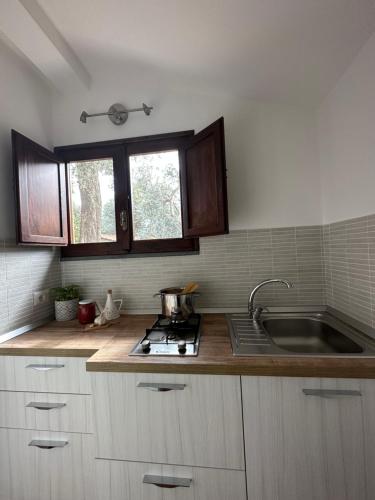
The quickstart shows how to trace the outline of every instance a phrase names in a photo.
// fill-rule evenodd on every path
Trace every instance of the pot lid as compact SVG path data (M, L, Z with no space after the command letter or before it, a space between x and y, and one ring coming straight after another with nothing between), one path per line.
M171 287L167 288L161 289L157 295L200 295L195 292L196 291L182 293L184 289L185 288L179 287Z

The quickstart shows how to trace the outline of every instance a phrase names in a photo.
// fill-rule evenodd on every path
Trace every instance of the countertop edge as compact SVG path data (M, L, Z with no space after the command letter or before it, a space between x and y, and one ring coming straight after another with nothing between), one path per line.
M188 365L176 365L158 363L154 364L126 364L126 362L116 362L112 363L89 361L86 362L86 371L93 373L156 373L211 375L262 376L296 377L319 378L344 378L375 379L375 363L373 368L357 366L351 367L339 367L335 366L329 367L296 366L282 367L273 365L271 359L269 359L270 366L225 366L225 364L209 365L200 364Z
M85 358L89 358L98 352L99 349L88 349L76 348L72 349L46 348L26 348L28 347L20 348L11 347L9 348L0 348L0 356L33 356L56 357L64 357Z

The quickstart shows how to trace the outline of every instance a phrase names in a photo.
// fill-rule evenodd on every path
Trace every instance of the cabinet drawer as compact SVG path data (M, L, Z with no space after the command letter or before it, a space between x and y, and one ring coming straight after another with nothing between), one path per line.
M245 472L241 471L210 469L130 462L103 460L96 460L96 472L98 497L102 500L141 500L149 499L158 500L170 499L177 500L246 500Z
M0 427L71 432L93 433L92 396L90 395L20 392L0 391Z
M240 377L230 376L147 374L118 373L94 373L93 378L94 402L97 431L97 457L102 458L232 469L244 469L242 415L241 408Z
M0 429L0 500L91 500L95 498L93 485L94 477L94 460L92 436L80 434L52 433L11 429Z
M0 390L21 391L76 393L87 394L91 394L90 374L86 372L86 359L83 358L55 357L0 356Z

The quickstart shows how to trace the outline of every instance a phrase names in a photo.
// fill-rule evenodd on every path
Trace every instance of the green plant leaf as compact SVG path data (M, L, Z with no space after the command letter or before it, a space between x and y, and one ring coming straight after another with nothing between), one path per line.
M51 294L54 300L57 301L66 301L74 299L79 298L79 286L77 285L72 284L65 287L58 287L51 289Z

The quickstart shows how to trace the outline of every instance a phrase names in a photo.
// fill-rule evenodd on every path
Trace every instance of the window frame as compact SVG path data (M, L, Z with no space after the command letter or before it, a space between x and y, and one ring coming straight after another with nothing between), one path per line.
M118 256L147 254L196 253L199 249L199 238L189 238L146 240L133 240L133 232L129 156L133 154L150 153L175 149L179 151L181 203L183 194L183 178L182 174L184 151L188 141L195 135L193 130L188 131L139 137L128 139L106 141L68 146L56 147L55 152L65 164L68 220L68 235L69 241L67 246L61 248L62 258L79 257ZM88 159L108 158L113 157L115 195L115 205L117 242L71 244L71 207L68 163ZM128 218L128 229L125 236L120 226L120 213L123 209L127 210Z
M76 149L73 151L66 150L63 156L63 160L65 164L66 178L68 233L68 245L62 248L62 254L67 257L72 256L92 256L115 255L121 255L124 251L127 245L127 238L121 230L119 223L119 215L122 208L127 202L127 188L126 179L123 173L123 164L125 160L123 149L118 146L113 146L95 147ZM100 159L103 158L113 158L114 189L117 242L95 243L83 243L73 244L71 238L71 229L72 205L70 197L70 177L68 164L71 162Z
M177 150L179 154L180 172L181 217L181 230L183 231L182 197L183 193L182 161L185 147L187 142L185 137L169 137L165 138L154 139L127 144L126 160L127 162L127 171L130 177L129 157L132 155L146 153L153 153L171 150ZM176 252L184 252L195 251L199 249L197 238L179 238L173 239L133 240L132 225L131 223L131 249L130 253L153 253ZM132 220L132 206L130 180L129 181L129 220Z

